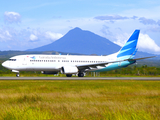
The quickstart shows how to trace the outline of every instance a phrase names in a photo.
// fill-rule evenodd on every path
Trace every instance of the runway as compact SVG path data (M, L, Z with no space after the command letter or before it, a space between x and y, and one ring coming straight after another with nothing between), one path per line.
M160 77L0 77L0 80L147 80L156 81L160 81Z

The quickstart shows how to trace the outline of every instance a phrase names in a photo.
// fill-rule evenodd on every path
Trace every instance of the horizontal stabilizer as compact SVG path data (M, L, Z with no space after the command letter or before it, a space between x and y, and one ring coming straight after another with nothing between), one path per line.
M151 57L146 57L134 59L128 59L128 61L132 61L145 59L157 57L158 56L149 56Z

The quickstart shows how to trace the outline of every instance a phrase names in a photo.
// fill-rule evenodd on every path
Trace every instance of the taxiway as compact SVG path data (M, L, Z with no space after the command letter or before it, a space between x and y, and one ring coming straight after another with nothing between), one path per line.
M155 80L160 81L160 77L0 77L0 80Z

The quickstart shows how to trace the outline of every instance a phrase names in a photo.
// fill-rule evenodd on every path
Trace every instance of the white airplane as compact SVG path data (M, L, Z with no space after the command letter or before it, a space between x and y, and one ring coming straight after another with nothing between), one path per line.
M42 71L43 74L56 74L59 72L63 73L61 74L66 74L67 77L71 77L73 73L74 74L78 74L78 77L82 77L84 76L84 72L99 72L108 71L125 67L134 63L138 60L155 57L156 56L142 58L134 59L137 50L136 48L138 40L140 30L135 30L131 37L128 40L125 45L121 48L119 52L106 56L93 56L63 55L20 55L12 57L8 60L2 63L2 66L9 69L13 72L17 72L16 76L19 77L19 72L22 71Z

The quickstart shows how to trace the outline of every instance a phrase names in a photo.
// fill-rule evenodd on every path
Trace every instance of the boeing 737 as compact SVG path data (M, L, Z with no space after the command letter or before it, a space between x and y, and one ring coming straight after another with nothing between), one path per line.
M20 55L12 57L8 60L2 63L2 66L11 70L13 72L17 72L16 76L19 77L19 72L22 71L42 71L43 74L56 74L59 72L63 73L61 74L66 74L67 77L71 77L73 73L74 74L78 74L78 77L83 77L85 72L99 72L108 71L121 68L126 67L129 65L133 64L138 60L149 58L153 58L151 57L140 58L134 59L134 58L137 51L137 48L136 48L138 40L140 30L135 30L134 32L122 48L116 53L106 56L92 56L72 55Z

